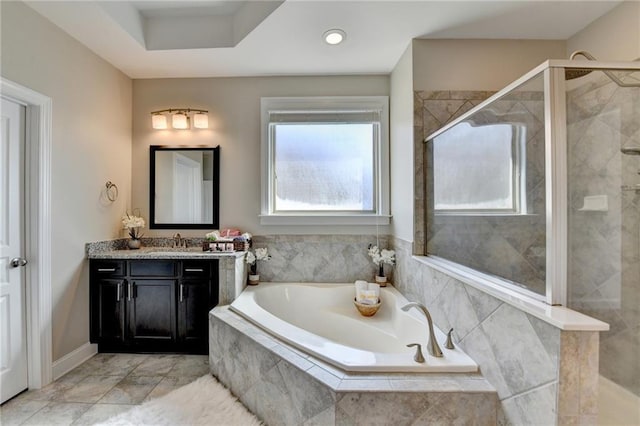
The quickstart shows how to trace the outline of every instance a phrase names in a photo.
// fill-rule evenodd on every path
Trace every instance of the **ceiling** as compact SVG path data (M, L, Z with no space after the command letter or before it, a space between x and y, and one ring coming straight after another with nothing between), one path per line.
M567 39L617 5L618 1L527 1L523 0L503 1L400 1L341 1L337 0L237 1L86 1L25 1L28 5L132 78L240 76L287 75L386 74L392 70L412 38L450 38ZM327 45L320 36L330 28L340 28L347 33L347 40L338 46Z

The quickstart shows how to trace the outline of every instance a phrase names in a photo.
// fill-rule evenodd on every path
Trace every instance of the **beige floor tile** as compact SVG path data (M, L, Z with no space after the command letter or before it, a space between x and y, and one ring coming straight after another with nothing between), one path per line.
M45 425L70 425L92 406L91 404L81 403L51 402L32 416L23 424L26 425L36 425L40 426Z
M99 400L100 403L125 404L140 404L145 398L163 378L163 376L129 376L121 381Z
M31 389L19 396L21 398L32 400L49 401L58 400L62 400L64 393L71 389L75 386L74 383L63 381L56 381L40 389Z
M199 356L186 356L179 360L177 362L167 374L167 376L175 377L192 376L199 377L208 373L209 373L208 356Z
M145 376L166 375L182 357L181 355L150 355L131 372L131 375L138 376Z
M110 418L127 411L136 406L133 405L118 404L94 404L72 424L75 426L93 425L97 423L103 422Z
M166 377L159 382L154 388L147 396L144 401L145 402L149 400L163 396L170 392L190 383L199 377L193 376L186 376L184 377Z
M17 425L22 423L41 409L48 405L49 401L32 400L23 398L23 394L11 400L0 407L0 424L4 426Z
M62 400L69 402L95 403L124 378L123 376L88 376L77 384L62 395Z

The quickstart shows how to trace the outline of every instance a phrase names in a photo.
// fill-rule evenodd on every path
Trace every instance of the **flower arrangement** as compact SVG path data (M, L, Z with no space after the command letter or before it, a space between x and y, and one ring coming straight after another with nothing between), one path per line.
M123 229L128 229L128 233L132 240L139 240L143 235L140 231L141 228L144 228L146 224L143 217L132 214L126 213L122 218Z
M215 230L217 231L208 232L210 233L205 234L205 239L209 241L216 241L220 236L219 231Z
M268 253L268 248L255 248L255 253L251 251L247 252L245 260L248 265L250 265L250 275L257 275L257 261L267 261L271 259L271 257Z
M378 246L374 245L369 245L368 250L368 254L372 259L373 263L378 266L378 277L385 277L383 265L386 264L391 265L395 265L395 251L386 249L380 250Z

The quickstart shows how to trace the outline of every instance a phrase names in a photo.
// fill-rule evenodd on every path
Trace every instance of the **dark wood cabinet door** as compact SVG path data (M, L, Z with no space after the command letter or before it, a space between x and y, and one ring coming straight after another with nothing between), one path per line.
M94 295L92 302L91 321L91 341L95 343L108 344L122 344L125 339L125 306L124 289L127 282L123 279L98 279L92 291Z
M176 280L148 279L131 279L127 292L129 338L133 346L140 350L172 350L176 337L176 303L175 298Z
M185 279L180 283L179 292L178 308L179 312L178 333L180 344L184 350L200 352L206 352L208 335L208 313L210 309L210 284L208 280Z

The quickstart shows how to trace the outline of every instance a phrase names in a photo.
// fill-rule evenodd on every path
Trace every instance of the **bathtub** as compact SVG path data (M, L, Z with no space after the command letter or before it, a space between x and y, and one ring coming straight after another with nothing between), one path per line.
M262 283L258 286L247 287L231 305L230 309L271 334L308 354L346 371L367 372L477 372L477 364L458 348L451 350L444 348L445 334L436 328L436 337L445 356L438 359L429 355L427 350L428 332L427 323L422 313L414 309L404 313L399 308L408 302L396 289L390 286L381 289L382 306L374 317L362 317L353 304L355 292L354 284L274 283ZM406 347L408 343L421 343L426 362L421 364L412 360L416 349Z

